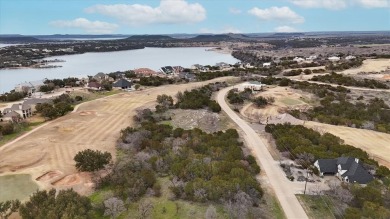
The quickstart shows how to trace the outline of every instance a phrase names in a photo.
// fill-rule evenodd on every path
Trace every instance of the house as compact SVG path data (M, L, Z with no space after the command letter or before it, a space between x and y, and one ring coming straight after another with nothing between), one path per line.
M306 60L300 57L296 57L292 60L298 62L299 63L303 62Z
M21 83L15 86L15 91L18 92L25 92L30 96L34 93L38 91L39 91L41 86L45 85L44 82L46 79L45 80L41 80L28 82Z
M137 75L145 76L149 76L156 75L157 73L151 69L147 68L137 68L139 69L134 69L134 73Z
M32 116L32 112L31 105L24 103L21 103L17 104L13 104L10 108L6 108L3 110L3 114L6 115L12 112L14 112L18 114L21 118L25 119Z
M0 121L5 121L18 123L22 121L23 120L19 113L18 113L14 111L11 111L7 113L3 115L3 116Z
M223 70L231 68L231 65L227 63L223 62L219 62L218 64L217 62L215 66L217 67L221 70Z
M373 180L373 176L364 168L357 158L347 157L340 157L333 159L320 159L315 162L314 165L319 171L321 176L328 175L335 175L343 181L347 182L363 184L367 184Z
M201 72L205 72L209 70L209 69L202 65L196 64L194 65L193 66L192 64L191 69L196 70Z
M174 68L171 66L164 66L166 67L161 67L161 72L166 74L170 74L174 73Z
M92 77L95 79L100 82L104 80L106 80L110 77L109 76L101 72Z
M270 67L271 65L271 63L269 62L267 63L263 63L263 67Z
M184 79L190 81L195 81L196 79L196 75L188 72L182 72L180 73L179 74L179 78Z
M174 72L175 73L179 73L184 71L184 68L181 66L173 66Z
M344 58L347 60L351 60L356 59L356 57L351 55L348 56Z
M340 61L340 57L334 56L330 57L329 56L328 60L334 62Z
M263 87L264 86L260 83L262 82L254 81L250 81L243 83L239 88L240 91L244 91L247 88L252 90L253 91L261 91Z
M102 85L100 83L96 82L90 82L87 84L87 88L91 90L100 90L102 89Z
M306 57L306 61L313 61L318 58L316 57L318 56L313 55L311 57L310 55L307 59Z
M131 88L132 84L130 81L124 79L120 79L114 83L113 84L112 86L115 88L126 89Z
M34 112L36 108L36 106L44 103L49 103L53 101L51 99L41 98L30 98L32 99L28 99L23 102L23 104L26 104L31 106L31 111Z

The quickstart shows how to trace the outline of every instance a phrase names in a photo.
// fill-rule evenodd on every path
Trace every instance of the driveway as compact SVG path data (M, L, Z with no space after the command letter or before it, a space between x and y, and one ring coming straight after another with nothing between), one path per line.
M229 87L220 91L217 95L217 100L221 107L226 113L240 128L244 133L244 138L246 142L248 147L252 152L253 155L257 158L260 163L261 169L266 173L268 180L274 191L284 211L287 218L294 218L301 219L308 218L304 210L300 204L294 193L294 187L291 183L287 178L279 166L277 161L273 160L273 159L265 144L256 132L228 106L225 100L225 97L228 91L234 87Z

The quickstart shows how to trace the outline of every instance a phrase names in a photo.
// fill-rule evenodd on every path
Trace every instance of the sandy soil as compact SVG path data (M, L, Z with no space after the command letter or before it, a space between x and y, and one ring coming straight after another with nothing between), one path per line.
M283 109L290 107L309 107L309 104L290 106L282 99L287 97L291 99L300 100L304 97L304 94L294 93L292 94L288 89L277 87L276 88L272 88L259 95L267 96L272 95L276 98L274 104L263 109L259 109L250 104L243 107L241 114L247 118L253 119L261 115L261 121L265 124L268 117L268 123L279 123L280 121L287 122L294 124L303 124L307 127L312 128L322 133L328 132L342 138L346 143L364 150L368 153L382 165L384 165L390 168L390 134L382 133L369 130L352 128L343 126L337 126L315 122L304 122L287 115L283 115Z
M174 95L179 91L201 86L205 84L217 81L231 80L231 77L226 77L205 82L201 82L179 85L172 85L154 88L147 90L120 94L84 103L76 108L74 112L42 126L28 135L21 138L15 141L0 147L1 160L0 161L0 175L5 175L19 173L31 174L32 177L41 188L49 188L53 187L58 188L71 187L83 194L92 188L89 175L84 173L78 173L75 168L73 158L79 151L90 148L110 152L115 156L115 143L119 136L119 131L124 128L132 124L132 119L136 109L155 100L157 96L161 94Z
M348 74L357 74L361 72L379 72L383 71L388 70L390 69L390 59L368 59L363 61L363 65L358 68L349 69L341 72L339 73Z

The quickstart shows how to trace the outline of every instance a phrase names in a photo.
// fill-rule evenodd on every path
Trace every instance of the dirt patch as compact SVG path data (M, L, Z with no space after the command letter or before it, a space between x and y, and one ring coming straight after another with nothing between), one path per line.
M95 111L83 111L79 112L80 117L81 116L85 116L94 115L96 114Z
M363 72L378 72L385 71L389 69L390 69L390 59L369 59L363 61L363 65L358 68L350 69L341 72L339 73L348 74L357 74Z
M49 181L54 179L55 178L62 176L64 174L60 171L56 170L55 171L51 171L47 172L46 173L42 175L35 179L38 181Z
M172 110L171 119L172 117L172 125L175 127L179 127L185 129L190 129L197 128L201 129L206 132L211 133L223 130L229 128L228 121L227 117L223 114L214 113L207 110L184 110L178 109L180 110Z
M53 186L71 186L76 185L81 183L82 181L81 176L80 178L79 174L70 174L72 175L68 175L52 183Z

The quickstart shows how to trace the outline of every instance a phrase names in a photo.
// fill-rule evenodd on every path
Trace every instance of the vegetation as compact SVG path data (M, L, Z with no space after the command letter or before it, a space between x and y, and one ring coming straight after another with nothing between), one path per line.
M356 59L339 63L335 64L331 62L326 66L326 69L330 71L340 71L344 70L361 66L363 63L363 59L359 58L356 58Z
M220 72L203 72L196 74L196 77L198 81L203 81L210 80L215 78L227 76L231 76L235 74L234 72L230 71L222 71Z
M36 111L41 114L44 118L54 119L58 117L63 116L67 113L73 110L73 106L71 104L75 102L75 99L71 98L70 96L66 94L62 94L53 100L53 103L48 103L38 104L36 107Z
M174 82L174 80L173 79L165 78L157 76L152 76L148 77L142 77L140 78L138 83L141 85L146 86L159 86L167 84L173 84Z
M385 84L379 81L371 79L356 80L355 78L341 74L338 74L333 72L333 73L325 75L317 76L315 76L310 80L314 81L318 81L328 83L333 83L335 84L347 86L364 87L375 89L375 88L384 89L389 89L389 87Z
M103 152L96 150L87 149L82 151L78 152L74 158L75 163L76 161L76 165L77 170L82 171L92 172L95 171L102 169L108 164L110 163L111 159L112 158L110 153L106 152L103 153Z
M377 162L369 157L368 153L358 148L344 144L343 140L338 137L328 133L322 135L318 132L300 125L282 124L268 124L265 128L265 132L271 133L276 143L277 149L282 152L288 152L291 159L297 160L306 167L310 166L316 159L335 158L342 156L349 156L358 158L366 164L370 164L376 166L378 166ZM302 159L302 155L310 155L305 157L308 159Z
M274 98L272 97L265 98L265 97L260 96L258 97L257 97L252 100L255 105L260 108L262 108L269 104L273 103L274 102Z
M27 219L49 219L56 218L63 219L67 218L84 219L92 218L92 206L89 199L80 195L72 190L60 190L56 196L56 191L57 190L53 189L49 191L38 191L33 194L27 202L22 204L19 209L19 213L22 218Z
M186 109L198 109L207 108L214 112L220 112L221 108L218 103L214 100L210 99L213 92L218 90L222 87L227 87L226 83L220 83L216 83L207 85L200 88L194 89L190 91L180 92L177 95L177 101L176 106L177 108Z
M228 92L227 97L229 103L232 104L243 104L245 100L246 100L250 99L252 94L252 90L248 88L247 87L244 91L240 92L239 93L237 89L233 89Z
M7 93L0 95L0 101L5 102L17 101L22 99L27 96L27 93L21 92L10 91L12 92L8 93Z
M0 219L8 219L11 214L18 211L19 208L21 203L19 200L14 200L10 201L0 202Z

